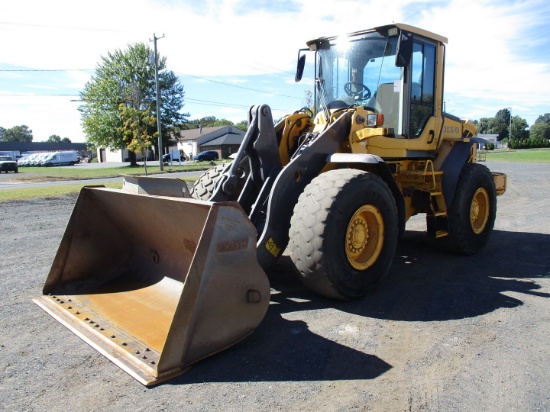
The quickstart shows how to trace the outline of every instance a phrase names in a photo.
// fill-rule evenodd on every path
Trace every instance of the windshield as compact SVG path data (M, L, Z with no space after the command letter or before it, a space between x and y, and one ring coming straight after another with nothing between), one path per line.
M397 42L397 37L389 37L383 36L378 33L370 33L357 38L332 41L329 49L323 49L318 52L319 64L319 78L317 98L317 107L330 109L358 105L366 106L378 112L384 111L384 115L389 118L385 127L397 127L399 106L399 98L402 92L402 68L395 66L395 58ZM382 111L382 105L392 106Z

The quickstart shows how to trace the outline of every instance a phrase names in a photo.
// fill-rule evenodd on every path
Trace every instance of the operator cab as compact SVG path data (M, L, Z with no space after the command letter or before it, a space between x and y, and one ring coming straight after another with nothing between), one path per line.
M316 79L315 104L320 111L344 109L353 106L361 106L370 112L383 114L384 123L380 126L387 129L386 137L407 138L412 139L420 136L431 118L436 115L437 107L441 114L441 102L442 90L436 92L438 47L447 42L445 38L408 25L394 24L339 37L322 38L306 42L310 50L316 52L315 65ZM305 55L301 55L296 80L300 79L305 61Z

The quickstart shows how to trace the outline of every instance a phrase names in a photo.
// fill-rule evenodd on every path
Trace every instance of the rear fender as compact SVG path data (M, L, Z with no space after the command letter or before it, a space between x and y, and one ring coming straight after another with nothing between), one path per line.
M476 138L471 138L466 141L462 141L454 142L452 148L442 164L441 169L443 171L442 184L443 193L447 209L449 209L453 201L460 173L470 157L472 146L483 141L482 139Z

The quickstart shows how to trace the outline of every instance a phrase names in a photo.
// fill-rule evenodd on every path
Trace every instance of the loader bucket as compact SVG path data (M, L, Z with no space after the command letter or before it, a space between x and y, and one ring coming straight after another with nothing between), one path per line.
M269 283L256 258L256 229L236 202L207 202L181 198L147 195L121 190L86 187L81 191L43 289L43 295L33 301L121 368L145 385L153 385L183 373L191 364L233 345L251 333L264 318L270 299Z

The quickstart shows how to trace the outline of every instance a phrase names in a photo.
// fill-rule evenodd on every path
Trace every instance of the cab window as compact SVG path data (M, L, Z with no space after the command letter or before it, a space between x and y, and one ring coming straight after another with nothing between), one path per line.
M435 100L434 96L435 86L435 60L436 50L434 45L423 41L415 40L413 44L413 49L411 65L411 88L410 99L411 103L410 110L410 114L409 131L410 137L418 137L422 132L426 123L430 117L434 115L434 108Z

